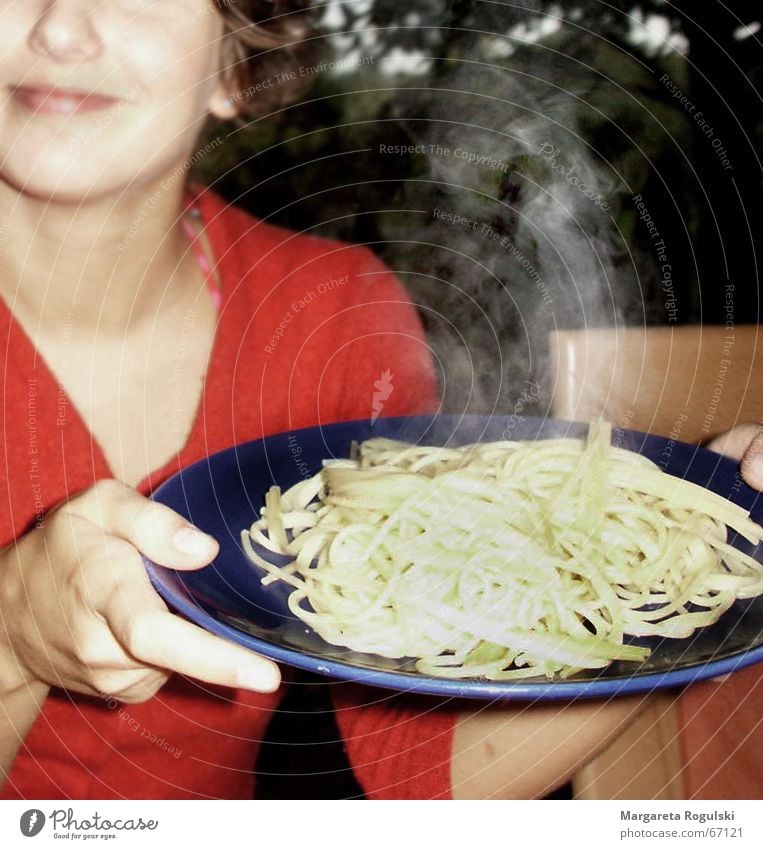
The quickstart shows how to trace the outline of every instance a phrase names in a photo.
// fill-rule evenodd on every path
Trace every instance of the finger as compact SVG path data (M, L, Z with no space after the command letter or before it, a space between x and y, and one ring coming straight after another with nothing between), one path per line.
M262 692L275 692L280 684L280 673L276 665L252 652L209 633L171 613L142 613L128 625L126 648L134 656L150 665L172 670L181 674L214 684L233 687L239 687Z
M741 461L748 450L763 433L763 424L755 423L747 423L738 426L707 443L706 447L731 458ZM763 445L756 450L762 450Z
M101 527L109 533L125 539L149 559L161 565L176 569L196 569L208 564L217 554L219 546L213 538L192 525L184 518L167 506L149 500L130 487L114 480L105 480L99 482L79 498L70 503L70 508Z
M744 479L750 486L763 491L763 429L760 429L749 445L742 458L741 465L741 472Z
M197 626L165 610L147 609L144 600L144 588L136 585L115 593L104 612L112 632L129 654L147 665L169 670L214 684L233 687L241 687L262 692L274 692L280 684L280 673L276 664L250 651L209 633Z

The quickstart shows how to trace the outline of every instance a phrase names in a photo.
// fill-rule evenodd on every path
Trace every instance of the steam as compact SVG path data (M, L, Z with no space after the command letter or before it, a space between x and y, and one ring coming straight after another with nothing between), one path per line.
M433 81L425 92L409 100L401 111L402 123L426 166L419 180L407 183L404 194L406 208L412 211L385 235L398 243L392 262L421 308L434 352L439 360L446 410L511 413L520 403L526 416L546 414L556 376L550 372L547 339L551 330L644 323L650 297L640 291L635 266L614 220L624 184L587 141L583 126L593 79L565 83L565 70L550 63L547 50L525 50L520 70L495 67L470 57Z

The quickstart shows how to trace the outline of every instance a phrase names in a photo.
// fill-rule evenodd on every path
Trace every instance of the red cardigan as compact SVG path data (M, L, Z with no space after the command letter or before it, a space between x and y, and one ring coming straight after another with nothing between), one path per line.
M198 459L239 442L305 426L373 416L374 383L389 369L393 388L381 414L393 416L437 407L430 356L417 318L397 280L368 250L286 231L253 219L207 192L199 201L222 283L223 302L200 407L187 444L178 456L151 475L137 487L146 495L170 475ZM4 788L1 798L252 798L253 767L268 720L283 694L263 695L208 685L174 675L155 697L141 705L124 705L54 689L23 745ZM0 349L3 383L1 481L0 544L8 544L33 525L38 515L97 480L112 476L104 455L56 379L4 304L0 303ZM450 796L450 754L454 716L425 699L408 701L389 692L338 686L339 720L359 782L371 798L441 798Z

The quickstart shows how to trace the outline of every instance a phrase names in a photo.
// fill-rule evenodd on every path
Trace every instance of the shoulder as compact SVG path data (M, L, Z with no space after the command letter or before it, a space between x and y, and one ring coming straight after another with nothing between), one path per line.
M431 358L418 314L396 275L369 248L297 232L264 222L210 195L201 209L220 260L224 279L226 332L223 341L235 363L246 363L244 393L259 385L269 402L249 404L251 409L288 412L289 418L282 428L380 415L400 415L437 407L437 390Z
M327 300L366 299L370 297L392 302L408 302L408 296L396 277L371 249L278 226L253 216L209 191L200 196L203 216L213 241L223 251L220 260L233 262L238 266L237 275L242 282L249 275L258 280L261 293L264 280L283 294L315 296L334 295Z

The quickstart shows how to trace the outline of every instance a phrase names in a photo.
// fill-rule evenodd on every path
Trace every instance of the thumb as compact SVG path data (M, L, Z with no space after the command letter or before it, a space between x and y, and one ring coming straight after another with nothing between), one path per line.
M736 427L724 434L710 441L706 447L730 457L739 461L742 476L748 485L763 491L763 424L753 423L747 423Z
M742 476L749 485L754 488L763 491L763 428L759 428L757 433L750 443L742 458L741 465L741 470Z
M213 538L191 524L183 517L165 505L150 500L125 484L115 480L102 480L69 504L69 508L99 526L109 534L122 538L132 544L138 551L157 564L179 570L199 568L209 563L218 553L219 545Z

